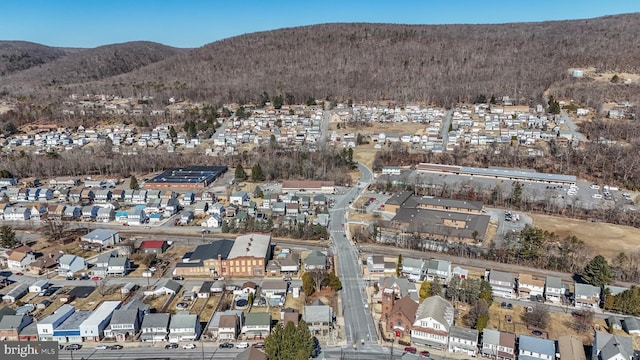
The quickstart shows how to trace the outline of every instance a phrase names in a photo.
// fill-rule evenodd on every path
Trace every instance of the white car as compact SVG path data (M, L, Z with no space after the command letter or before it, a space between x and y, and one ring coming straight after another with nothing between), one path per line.
M241 342L237 344L236 343L236 348L241 349L245 349L249 347L249 344L246 342Z
M601 199L604 197L600 194L594 194L593 193L592 198L597 199Z
M599 190L600 188L600 186L596 184L593 184L589 187L594 190Z
M188 344L183 345L183 349L195 349L196 347L196 345L192 343L188 343Z
M94 348L97 350L106 350L107 348L107 346L105 345L99 345Z

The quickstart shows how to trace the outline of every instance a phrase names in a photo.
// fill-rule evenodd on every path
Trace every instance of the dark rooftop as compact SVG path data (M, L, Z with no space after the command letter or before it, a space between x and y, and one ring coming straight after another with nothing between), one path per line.
M152 184L158 183L161 184L191 184L204 183L208 185L227 171L227 166L189 166L191 167L177 168L171 168L149 180L145 183Z
M217 259L219 254L222 259L227 259L232 247L233 247L234 241L225 239L212 242L213 243L199 245L192 253L190 258L190 262L198 261L202 261L212 259Z

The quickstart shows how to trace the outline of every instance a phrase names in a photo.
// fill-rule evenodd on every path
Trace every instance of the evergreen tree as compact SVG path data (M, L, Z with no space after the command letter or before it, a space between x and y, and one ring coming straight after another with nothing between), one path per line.
M241 163L236 167L235 172L235 179L239 181L243 181L247 179L247 175Z
M430 286L429 296L434 296L438 295L439 296L442 294L443 286L439 278L436 277L432 282Z
M255 182L256 182L265 180L265 176L261 167L259 163L257 163L252 167L251 180Z
M516 206L519 206L521 202L522 198L522 190L523 192L522 186L519 182L515 182L512 189L511 198L511 203Z
M274 99L273 101L273 105L275 109L281 109L283 104L283 98L281 95L277 95Z
M169 129L169 135L172 139L176 139L177 137L177 133L174 127L172 125Z
M329 273L327 277L324 282L327 284L325 285L336 291L338 291L342 289L342 284L338 276L333 273Z
M307 360L311 355L314 346L313 337L305 321L301 320L296 327L292 322L288 322L284 326L280 323L272 330L265 340L265 351L267 358L277 360Z
M400 277L402 268L402 262L403 260L402 255L401 253L398 257L396 268L396 276L399 277Z
M135 190L139 190L140 187L136 177L132 175L130 178L130 189Z
M10 225L4 225L0 227L0 244L5 248L12 248L16 246L18 242L16 236L15 232Z
M588 284L599 287L606 285L611 283L612 279L612 274L611 269L606 259L601 255L597 255L586 265L581 276L583 281Z

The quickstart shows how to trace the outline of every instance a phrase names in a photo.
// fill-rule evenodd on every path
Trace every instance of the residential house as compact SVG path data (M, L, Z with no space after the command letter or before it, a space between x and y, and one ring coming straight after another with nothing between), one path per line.
M102 207L98 209L96 216L96 221L101 222L109 222L114 220L115 218L115 210L112 208L107 207L105 208Z
M108 252L99 254L94 264L94 267L91 268L91 274L94 276L106 277L107 273L108 267L110 259L116 255L114 250Z
M234 357L234 360L267 360L267 356L263 350L252 346L247 348L243 351Z
M590 308L595 309L599 307L600 299L600 288L588 284L576 283L574 293L574 306L579 307L586 307Z
M62 254L58 252L50 252L52 253L47 253L41 256L35 261L29 264L27 267L28 272L36 275L40 275L53 270L58 266L57 260Z
M640 336L640 321L635 317L629 316L624 318L622 322L622 326L625 332L630 335Z
M544 293L546 300L557 304L561 303L562 299L566 296L566 288L563 284L560 278L557 277L547 276L545 280L545 293Z
M4 341L19 341L19 334L25 327L29 325L33 322L33 318L30 316L24 315L7 315L3 316L0 320L0 338Z
M520 273L517 280L518 284L518 294L519 298L528 299L532 297L543 297L545 290L545 281L534 277L530 274Z
M296 327L298 325L300 318L300 314L298 310L297 309L289 308L282 308L280 314L281 314L280 321L285 326L288 322L292 322Z
M38 341L37 324L36 322L32 322L21 330L19 333L18 337L18 341L26 342L29 341Z
M58 260L58 267L57 271L61 274L65 275L69 275L75 273L85 270L87 268L86 261L82 257L75 255L67 254L63 254Z
M133 211L128 213L127 222L131 225L139 225L143 224L147 222L147 216L145 213L143 208L135 208Z
M488 277L492 290L493 296L499 297L510 298L515 298L515 276L511 273L494 270L492 270L484 277Z
M453 323L454 310L452 305L446 300L439 296L433 296L426 299L420 304L416 313L416 319L411 330L411 341L415 344L445 349L447 346L449 331Z
M395 262L384 262L384 256L380 255L371 255L367 257L367 265L369 272L371 276L376 276L378 277L382 275L386 272L395 272L396 266Z
M51 284L48 280L38 280L28 287L28 292L31 293L40 293L40 292L49 288Z
M47 207L45 204L41 203L35 203L30 209L30 219L36 221L42 220L46 218L47 212Z
M213 215L217 215L220 217L224 217L225 213L225 208L223 204L221 203L216 203L212 205L211 205L208 210L208 213Z
M64 209L62 219L69 220L75 220L81 218L82 214L82 208L78 206L68 206Z
M190 341L197 340L199 337L202 329L197 314L191 314L188 312L180 312L173 316L172 315L169 327L169 341L173 342L184 341Z
M139 338L144 342L157 342L166 341L169 333L170 315L169 313L151 313L145 315L142 321L141 328L142 332Z
M614 330L622 330L622 319L616 315L612 315L607 317L606 322L607 326L612 328Z
M305 271L325 271L328 269L329 265L328 259L326 255L318 250L314 250L309 254L307 256L304 260L304 267Z
M159 255L165 252L169 246L167 241L161 240L145 240L141 242L140 248L140 252L141 251L146 254L151 253Z
M108 202L111 201L113 193L110 189L100 189L95 191L95 202L103 204Z
M515 334L511 333L503 332L493 329L488 329L483 329L482 344L482 355L489 358L499 360L515 360L515 349L516 347Z
M271 326L271 313L248 313L245 318L244 324L242 327L241 333L244 334L250 339L263 339L270 334Z
M247 192L243 191L237 191L230 196L229 200L231 204L242 206L246 203L248 204L250 198Z
M15 207L11 207L5 208L4 215L4 220L11 221L25 221L30 219L31 213L30 208L21 206L17 206Z
M279 276L282 274L291 274L299 272L299 263L300 263L298 254L290 252L289 253L276 255L272 261L271 259L267 265L267 274L270 276Z
M324 336L328 335L335 321L335 316L331 307L320 302L313 304L304 306L303 311L302 318L307 324L310 330L313 335L320 335Z
M171 294L175 295L181 287L180 283L170 279L161 279L156 285L153 291L152 290L152 295L162 295Z
M124 341L128 339L131 339L136 336L140 329L142 320L140 317L140 312L136 309L118 309L113 312L109 325L104 332L104 336L107 338L115 338L116 341Z
M586 356L583 343L581 339L574 335L562 335L557 338L558 349L559 359L586 360Z
M194 218L194 215L193 211L187 210L183 210L181 214L180 215L180 223L183 225L189 224Z
M279 297L285 295L288 287L287 283L279 279L265 279L262 284L260 288L261 294L267 298L274 297Z
M430 259L427 264L426 269L426 279L429 281L433 281L437 278L441 283L448 283L451 278L451 262L442 260L434 259Z
M86 221L91 220L95 220L97 217L98 211L100 208L96 206L91 205L87 205L87 206L82 207L82 219Z
M464 328L456 326L451 326L449 330L448 351L455 353L464 353L469 356L476 357L478 349L478 332L476 329L472 329Z
M64 211L66 207L66 205L50 205L47 209L47 213L49 218L51 218L55 220L61 220L64 214Z
M458 266L457 266L453 268L452 272L452 276L457 276L461 279L467 279L468 277L468 270L462 268Z
M241 329L244 323L244 312L241 310L226 310L224 311L218 311L213 313L206 332L206 335L213 339L224 340L236 340L241 331Z
M634 352L632 338L625 336L615 335L596 331L594 337L592 349L591 359L596 360L633 360Z
M107 271L107 275L124 276L131 271L131 263L128 257L112 257L108 259Z
M426 265L426 263L424 259L407 258L403 258L401 271L402 275L407 277L410 281L420 281L424 278L424 274Z
M205 201L200 201L195 204L194 211L195 216L201 216L205 214L208 210L209 204Z
M554 340L545 339L538 337L526 335L520 335L519 342L518 360L555 360L556 356L556 350Z
M35 255L30 247L24 245L12 250L7 252L7 266L10 270L17 271L26 271L27 267L36 260Z
M222 219L220 215L216 214L213 214L205 220L201 225L204 227L213 228L217 228L222 226Z

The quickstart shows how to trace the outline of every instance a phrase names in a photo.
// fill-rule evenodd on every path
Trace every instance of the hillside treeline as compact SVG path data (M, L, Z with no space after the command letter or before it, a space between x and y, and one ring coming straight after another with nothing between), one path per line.
M290 28L244 35L215 42L197 49L183 52L143 67L117 65L122 55L108 57L121 74L98 81L88 82L107 73L94 74L98 57L85 58L83 62L70 63L66 71L58 67L58 72L78 72L73 78L77 85L59 86L60 82L69 83L60 73L39 71L40 84L49 84L40 90L50 94L87 93L115 93L123 96L152 95L160 99L172 97L221 103L233 101L243 103L257 101L264 90L273 96L291 94L299 103L309 98L363 101L393 100L401 103L416 102L445 105L462 101L471 101L479 94L507 95L521 103L540 103L543 93L554 83L569 78L569 68L592 68L604 72L638 72L640 53L640 13L584 20L488 25L439 25L329 24ZM556 90L566 94L573 92L593 104L615 96L606 86L602 91L591 91L582 85L577 87L561 87ZM30 84L4 81L4 85L15 94L32 89ZM34 76L28 81L38 81Z

